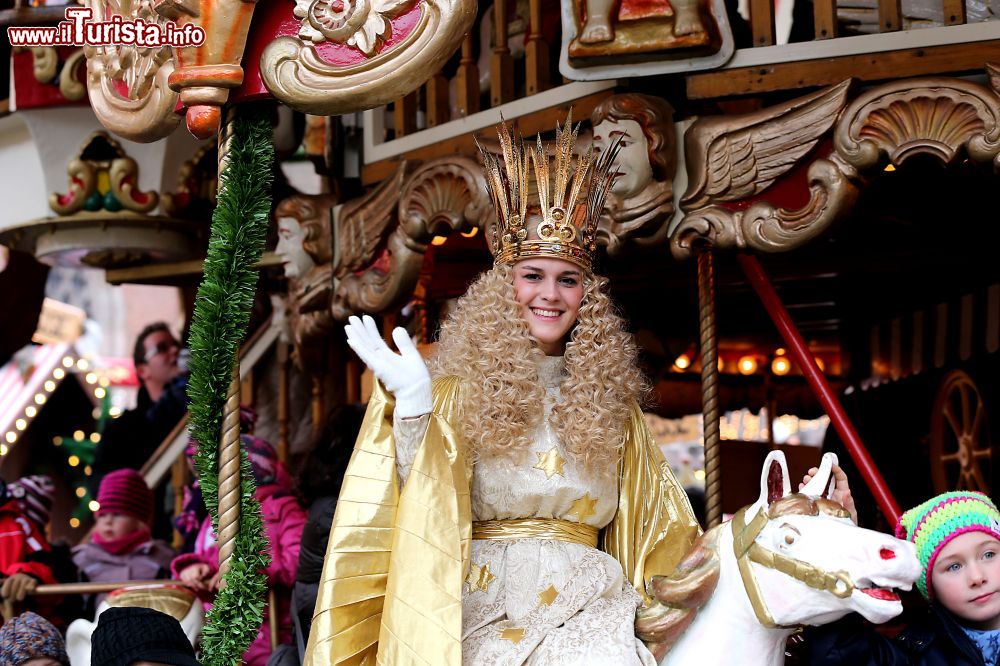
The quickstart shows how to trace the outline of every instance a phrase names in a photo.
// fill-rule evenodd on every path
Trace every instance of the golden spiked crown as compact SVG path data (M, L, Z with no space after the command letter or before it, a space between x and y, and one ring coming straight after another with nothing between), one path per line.
M549 159L539 134L536 147L525 150L524 140L515 127L512 131L503 120L497 127L501 151L500 158L479 146L484 163L487 186L495 206L497 221L493 228L490 241L495 263L512 264L529 257L549 257L567 260L589 271L593 268L596 246L596 230L607 194L617 174L611 168L619 148L619 141L595 158L592 144L583 156L573 156L580 125L573 127L570 112L563 128L557 122L551 180ZM530 203L532 171L541 219L531 235L527 226L527 214L536 204Z

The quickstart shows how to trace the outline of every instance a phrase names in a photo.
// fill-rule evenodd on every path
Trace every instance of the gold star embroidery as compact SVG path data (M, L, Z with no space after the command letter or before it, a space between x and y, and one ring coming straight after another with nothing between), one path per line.
M540 605L550 606L558 596L558 592L554 585L550 585L548 588L538 594L539 601Z
M588 492L584 496L573 502L568 513L571 515L576 515L578 522L583 523L590 517L596 514L595 508L598 502L598 498L591 498Z
M561 457L556 446L545 453L536 453L539 462L533 468L545 472L547 479L557 474L564 477L564 467L566 460Z
M495 580L495 576L489 570L489 565L487 564L480 566L473 563L470 567L470 570L466 578L466 582L470 585L470 593L477 591L487 592L491 583Z
M500 639L508 640L515 644L519 643L524 638L525 628L508 628L501 631Z

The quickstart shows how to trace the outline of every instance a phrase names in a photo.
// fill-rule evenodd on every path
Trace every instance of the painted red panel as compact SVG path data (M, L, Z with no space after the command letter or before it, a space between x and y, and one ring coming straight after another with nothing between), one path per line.
M231 101L245 101L270 97L260 77L260 58L265 47L276 38L284 36L296 37L301 21L293 16L294 3L289 0L276 0L257 5L249 34L242 64L245 73L243 85L231 94ZM412 32L420 20L423 4L417 3L410 10L391 20L391 32L380 53L384 53L394 48ZM363 62L367 57L357 48L343 44L324 42L317 46L317 52L321 58L333 65L346 67Z
M70 101L63 96L58 87L58 79L52 82L40 83L35 78L33 68L33 54L26 49L12 54L13 83L17 108L21 110L36 108L67 106L78 106L89 105L89 100L85 97L78 101ZM80 47L65 46L56 48L61 63ZM85 83L85 66L81 65L77 70L77 77L81 83Z

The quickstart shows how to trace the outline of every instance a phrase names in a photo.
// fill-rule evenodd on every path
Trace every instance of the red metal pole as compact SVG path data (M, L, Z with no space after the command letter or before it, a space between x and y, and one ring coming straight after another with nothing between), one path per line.
M804 341L756 257L749 254L741 253L736 256L740 266L758 295L808 382L844 443L883 513L892 525L896 524L901 512L898 505L856 431L846 415L842 406L809 352Z

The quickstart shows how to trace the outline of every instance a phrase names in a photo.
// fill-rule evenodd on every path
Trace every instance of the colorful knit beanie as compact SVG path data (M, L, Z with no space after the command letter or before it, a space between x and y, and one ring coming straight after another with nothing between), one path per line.
M17 481L8 484L9 494L16 499L24 515L34 522L43 531L50 521L55 492L55 487L51 477L43 475L24 476Z
M132 516L144 522L148 525L152 525L153 519L154 503L153 496L143 477L133 469L120 469L109 473L102 479L99 487L97 501L99 505L97 515L110 512Z
M917 581L917 588L929 600L933 595L931 580L934 563L941 550L953 539L967 532L983 532L1000 540L1000 512L991 499L982 493L966 491L955 491L941 494L905 512L900 518L896 528L896 537L914 543L923 572Z
M70 662L65 649L65 643L59 632L50 622L38 615L29 611L11 619L0 628L0 664L7 666L17 666L33 659L49 658L67 666Z

